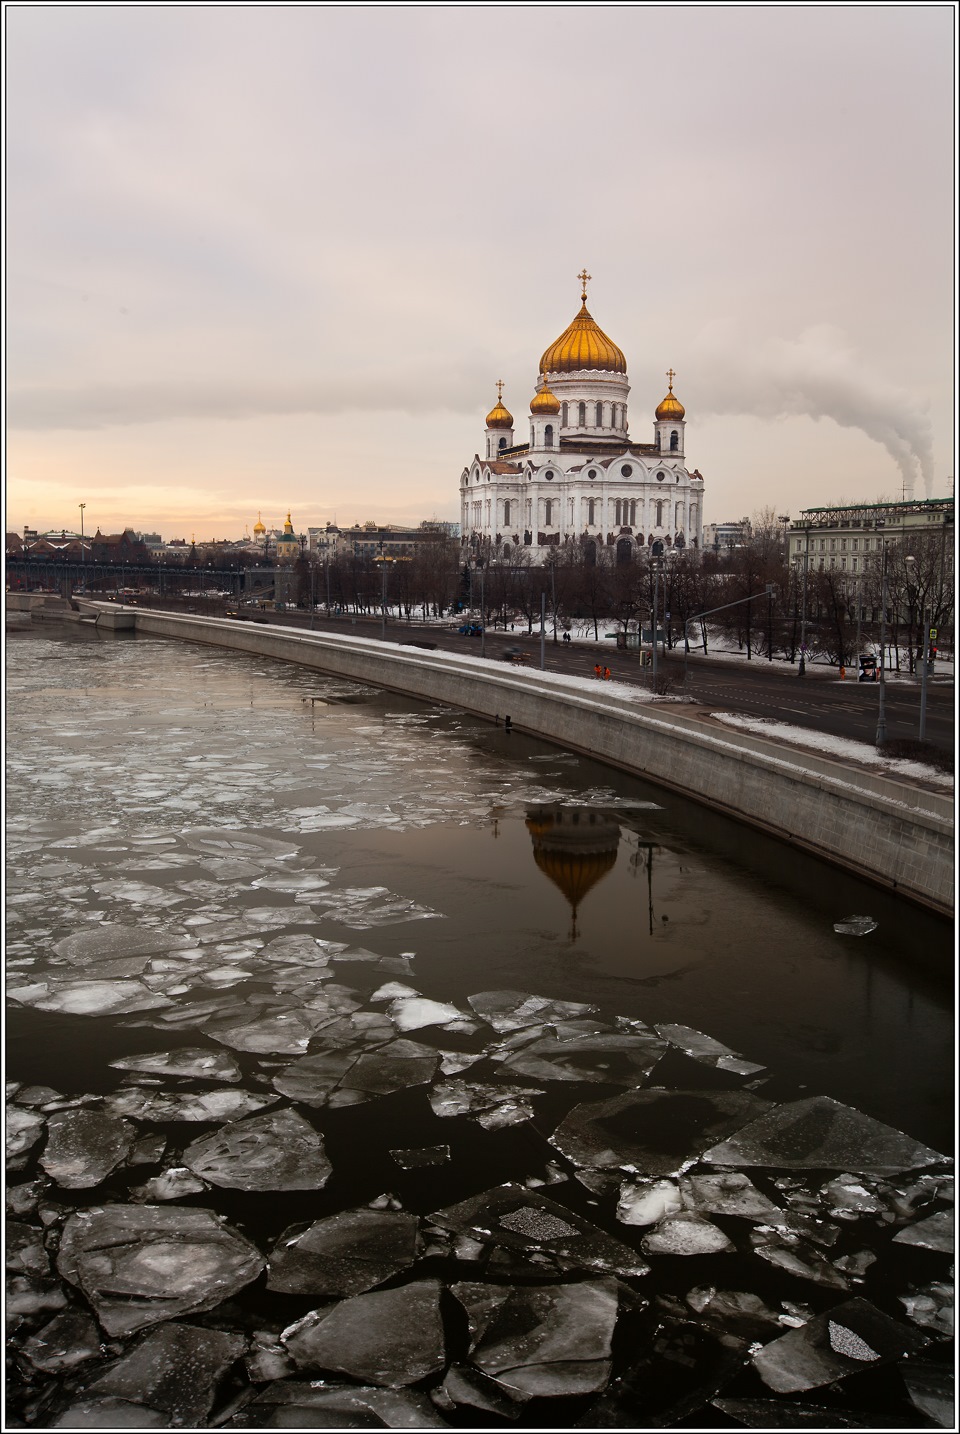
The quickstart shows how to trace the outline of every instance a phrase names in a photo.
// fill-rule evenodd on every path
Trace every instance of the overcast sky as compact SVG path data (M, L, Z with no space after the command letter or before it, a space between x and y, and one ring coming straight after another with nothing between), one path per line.
M704 521L855 499L949 495L954 471L954 6L553 7L62 7L7 7L7 529L78 527L81 501L87 530L129 526L188 538L239 536L257 520L295 525L459 519L459 473L479 448L499 377L522 440L540 355L579 309L578 270L588 267L590 312L628 357L631 438L648 442L670 366L687 415L686 460L705 476Z

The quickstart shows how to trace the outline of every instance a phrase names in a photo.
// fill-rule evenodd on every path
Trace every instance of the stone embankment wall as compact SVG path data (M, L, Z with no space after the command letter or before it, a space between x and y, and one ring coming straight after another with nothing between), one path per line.
M666 704L651 710L600 686L595 694L560 675L513 667L471 656L384 644L372 639L144 610L135 612L136 632L228 647L248 654L289 661L330 674L462 709L515 727L665 785L944 913L954 909L954 826L952 797L927 792L768 740L724 729Z

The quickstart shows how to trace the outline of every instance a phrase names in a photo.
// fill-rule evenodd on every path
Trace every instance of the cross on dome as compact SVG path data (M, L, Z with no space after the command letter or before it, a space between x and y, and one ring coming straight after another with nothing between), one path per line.
M672 393L673 379L676 376L675 371L671 369L667 371L667 375L669 383L669 388Z
M587 297L586 290L586 283L593 277L589 275L584 266L584 268L577 276L581 283L582 289L581 297L583 302L585 302Z
M502 399L502 391L504 384L504 380L497 380L496 385L498 389L498 400Z

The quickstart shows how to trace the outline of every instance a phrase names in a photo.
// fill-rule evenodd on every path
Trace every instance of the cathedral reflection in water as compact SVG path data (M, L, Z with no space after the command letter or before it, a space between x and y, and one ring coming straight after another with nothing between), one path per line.
M577 923L579 908L585 897L616 865L623 825L629 826L628 813L621 809L552 804L527 808L526 826L531 835L535 863L566 898L571 910L570 940L575 940L579 934ZM638 838L629 862L636 875L642 869L647 875L649 930L653 929L652 872L655 844Z

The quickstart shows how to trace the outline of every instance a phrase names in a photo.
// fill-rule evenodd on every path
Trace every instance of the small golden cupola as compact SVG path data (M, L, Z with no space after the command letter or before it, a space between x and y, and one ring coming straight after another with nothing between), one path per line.
M530 404L530 411L532 415L558 415L561 407L560 402L548 387L545 377L541 374L537 390Z
M676 421L683 420L685 415L685 409L673 393L673 378L676 372L671 369L667 374L669 382L668 393L658 406L655 412L656 421Z
M627 368L624 354L598 326L586 307L586 283L591 277L584 268L580 275L582 308L570 325L543 354L540 361L541 373L570 373L585 370L596 370L626 374Z
M266 532L266 528L262 521L262 516L260 512L258 512L258 519L253 529L254 535L261 538Z
M493 409L486 415L486 428L495 428L512 429L514 424L513 417L502 402L502 396L503 380L497 380L498 398Z

